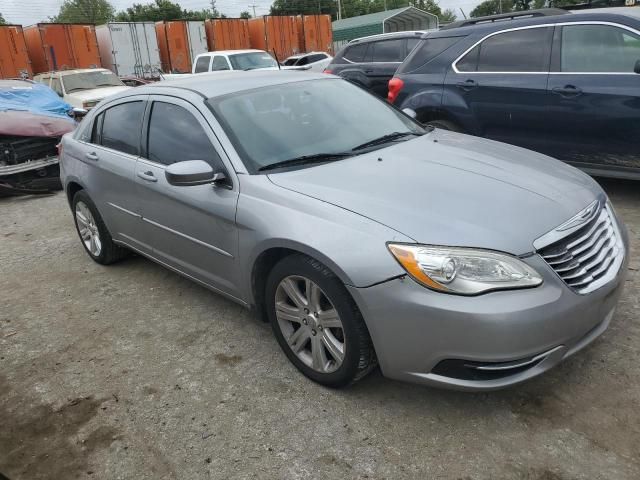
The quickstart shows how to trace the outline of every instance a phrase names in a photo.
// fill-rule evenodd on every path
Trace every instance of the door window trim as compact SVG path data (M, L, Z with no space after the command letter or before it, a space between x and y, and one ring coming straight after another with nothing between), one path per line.
M580 21L578 22L566 22L536 25L532 25L507 29L494 32L488 34L476 42L468 48L452 62L451 67L456 74L470 75L471 74L488 75L493 75L497 74L502 75L599 75L640 75L633 72L557 72L551 71L551 64L548 71L530 72L515 72L503 71L489 72L469 71L471 72L457 70L457 63L477 46L489 38L499 34L515 31L525 30L538 28L559 27L577 25L603 25L617 27L631 32L640 35L640 31L626 25L613 22L601 21Z

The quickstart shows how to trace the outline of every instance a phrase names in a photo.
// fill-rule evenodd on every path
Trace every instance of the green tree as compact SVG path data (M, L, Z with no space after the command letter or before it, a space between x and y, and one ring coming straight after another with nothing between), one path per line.
M0 25L4 25L7 24L7 23L2 14L0 12Z
M54 17L50 19L55 22L68 23L86 23L103 24L113 19L114 15L114 7L106 0L65 0L61 6L58 14Z
M239 16L241 18L248 19L252 18L252 16L249 11L242 11Z
M150 21L173 20L182 19L183 11L180 5L169 0L155 0L155 3L143 4L137 4L135 3L124 11L120 12L116 15L116 20L129 22L140 21Z
M439 17L439 19L440 23L444 24L453 22L457 19L457 15L453 9L444 9Z
M470 16L473 17L478 17L497 14L502 13L506 13L514 11L514 0L485 0L471 11Z

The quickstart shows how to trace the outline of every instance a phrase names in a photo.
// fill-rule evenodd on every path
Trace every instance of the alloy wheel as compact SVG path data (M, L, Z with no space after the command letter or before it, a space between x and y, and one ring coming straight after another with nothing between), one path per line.
M102 243L100 238L99 231L94 218L88 206L84 202L80 201L76 203L75 212L75 216L79 233L82 240L86 248L94 257L98 257L102 250Z
M275 312L278 325L287 344L294 354L307 366L320 373L330 373L335 371L341 366L344 359L346 346L343 325L337 311L327 296L318 285L309 279L301 276L288 276L279 283L275 295Z

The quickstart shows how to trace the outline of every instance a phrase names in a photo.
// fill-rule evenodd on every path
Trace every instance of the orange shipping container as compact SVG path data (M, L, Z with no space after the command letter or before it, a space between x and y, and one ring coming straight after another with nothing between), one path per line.
M0 78L18 78L24 75L31 77L33 74L26 46L22 27L18 25L5 25L0 27Z
M247 19L237 18L218 18L206 20L205 24L208 50L210 51L246 49L251 48L249 36L249 28Z
M207 51L207 44L204 21L179 21L166 21L156 22L156 32L162 68L165 72L186 73L191 72L192 63L196 56Z
M275 51L278 61L282 61L288 57L303 51L303 46L300 41L297 16L277 16L265 15L267 16L249 19L249 32L251 47L267 51L273 55Z
M90 68L101 67L101 64L94 25L86 24L73 24L41 23L23 29L27 48L32 64L33 72L37 74L49 71L77 68Z
M305 52L318 51L322 51L328 53L333 54L332 37L332 25L330 15L304 15L302 18L304 43L303 43Z

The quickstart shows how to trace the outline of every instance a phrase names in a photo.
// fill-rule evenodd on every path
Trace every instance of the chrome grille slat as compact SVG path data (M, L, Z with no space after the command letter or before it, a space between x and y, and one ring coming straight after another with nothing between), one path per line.
M538 249L538 253L568 286L579 293L587 293L601 285L609 271L620 266L623 250L620 237L612 215L608 207L602 205L597 213L583 225L574 229L564 237L550 244Z

